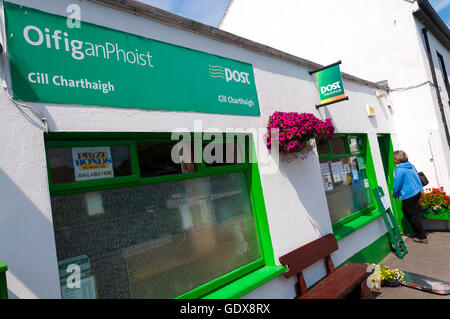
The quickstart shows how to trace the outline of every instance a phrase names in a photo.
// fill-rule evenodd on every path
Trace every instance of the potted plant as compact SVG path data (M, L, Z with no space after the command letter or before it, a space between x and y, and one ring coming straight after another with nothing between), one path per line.
M379 290L383 286L395 287L399 286L404 283L404 273L398 269L394 269L388 266L382 264L378 265L373 264L368 266L368 270L371 269L373 270L372 274L368 277L367 282L368 287L373 290Z
M394 269L389 267L390 266L381 265L380 274L382 278L382 285L384 286L395 287L400 286L403 282L404 284L404 273L398 269Z
M443 187L438 188L427 188L422 194L419 200L419 204L422 209L422 216L426 218L437 219L448 219L450 216L450 198L445 192Z
M312 141L316 140L320 143L322 141L328 141L333 137L335 129L329 117L323 121L319 119L310 113L284 112L274 112L269 118L267 125L267 130L266 141L268 149L272 149L274 143L278 143L279 150L280 154L289 155L294 155L295 159L299 155L304 159L310 155L314 149L314 145Z

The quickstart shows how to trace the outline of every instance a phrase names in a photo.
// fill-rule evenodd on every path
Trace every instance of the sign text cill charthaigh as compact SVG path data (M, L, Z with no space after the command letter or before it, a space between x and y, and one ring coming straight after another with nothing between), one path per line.
M14 98L22 101L88 105L182 111L259 116L260 114L252 65L237 61L107 28L89 23L81 22L81 28L67 28L65 17L51 14L10 3L5 1L4 6L6 21L7 42L10 61L11 75Z

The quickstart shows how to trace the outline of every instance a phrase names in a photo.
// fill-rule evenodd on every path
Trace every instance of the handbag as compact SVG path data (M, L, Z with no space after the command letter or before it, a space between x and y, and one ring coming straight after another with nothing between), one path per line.
M425 186L429 184L429 182L427 178L423 172L417 172L418 175L423 186Z
M417 170L414 166L413 164L413 166L414 168L419 177L420 180L423 186L425 186L429 184L429 182L427 178L423 172L417 172Z

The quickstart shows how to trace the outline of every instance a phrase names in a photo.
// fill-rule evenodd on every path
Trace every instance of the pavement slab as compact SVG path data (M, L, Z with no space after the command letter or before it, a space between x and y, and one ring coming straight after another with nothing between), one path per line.
M429 244L418 243L414 242L413 239L406 236L402 236L409 252L400 260L393 251L379 263L390 267L419 274L449 282L450 282L450 232L446 231L428 232ZM440 295L404 286L398 287L382 287L379 292L374 293L376 299L450 299L450 295Z

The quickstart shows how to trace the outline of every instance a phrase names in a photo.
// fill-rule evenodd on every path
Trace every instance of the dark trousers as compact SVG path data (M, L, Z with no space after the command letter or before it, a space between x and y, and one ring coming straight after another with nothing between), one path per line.
M419 239L423 239L427 238L426 234L423 227L420 217L419 200L421 196L420 191L418 194L402 201L402 210L405 217L411 225L414 231Z

